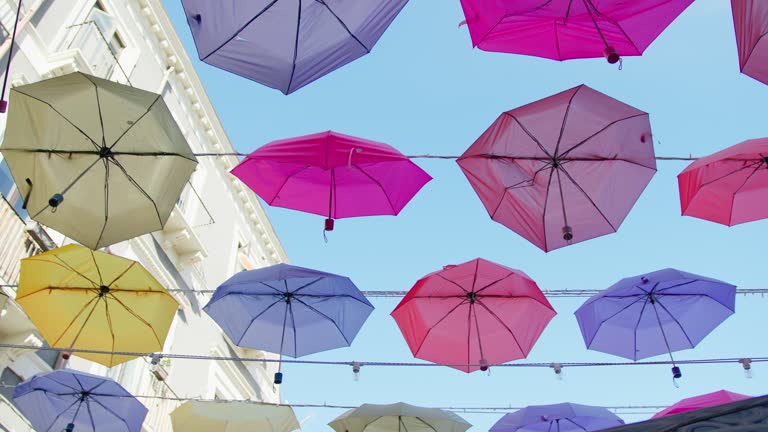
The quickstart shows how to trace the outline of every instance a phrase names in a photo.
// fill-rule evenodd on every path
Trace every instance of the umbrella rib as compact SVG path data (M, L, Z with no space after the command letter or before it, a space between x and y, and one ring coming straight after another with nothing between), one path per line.
M619 119L611 122L602 128L567 150L560 155L560 159L566 159L569 153L573 151L586 143L590 140L603 132L614 125L621 122L635 118L649 115L646 113L639 113L628 117ZM656 168L646 167L650 169L654 169Z
M727 178L742 171L747 169L752 168L756 165L761 165L763 160L753 161L753 162L749 164L745 164L745 165L733 171L716 178L703 183L702 183L700 187L705 187L720 180ZM734 162L739 162L738 160Z
M320 295L314 294L302 294L302 297L319 298L327 298L344 297L352 299L368 307L372 307L372 305L354 296L347 294ZM418 296L413 298L419 298Z
M64 330L54 342L52 345L54 346L58 344L62 337L67 333L74 323L80 316L84 312L85 308L93 302L93 306L91 309L82 326L75 337L70 345L70 348L74 346L82 331L87 324L87 323L99 302L100 297L94 297L85 304L80 310L73 318Z
M592 205L609 225L614 232L618 230L613 224L596 204L589 195L573 178L564 167L560 166L559 170L562 170L567 177L584 195Z
M708 294L659 294L656 299L661 299L662 297L666 297L670 296L675 297L701 297L708 298L716 303L721 306L734 313L736 312L729 307L723 304L712 296Z
M314 284L323 280L323 277L320 277L316 279L292 291L291 291L294 295L298 293L300 291Z
M531 179L521 181L510 186L505 186L505 190L511 190L516 189L520 187L531 187L535 182L536 177L538 174L551 167L551 161L547 161L543 166L535 171L531 177ZM521 158L511 157L513 160L518 159L523 159ZM544 162L543 160L540 161ZM503 200L503 194L502 197Z
M79 398L76 398L75 401L66 408L59 413L53 420L46 430L48 432L50 432L52 427L56 424L56 423L65 413L79 402Z
M98 404L100 406L107 412L111 414L117 419L122 422L126 426L126 430L129 431L131 430L130 426L127 422L126 420L102 403L96 398L92 398L94 402Z
M568 417L566 417L562 419L568 421L571 423L576 426L581 430L585 432L589 432L589 430L577 423L575 421Z
M504 114L509 116L515 120L521 128L537 145L540 149L550 160L554 159L553 157L545 148L522 123L515 115L508 113L510 112L505 112Z
M454 281L447 278L442 275L443 274L438 273L437 276L454 285L460 288L465 293L470 293L466 289L459 284Z
M417 349L413 354L417 356L424 344L427 339L431 333L432 330L437 327L440 323L446 319L461 306L469 302L465 299L455 306L433 325L428 329Z
M120 168L131 184L133 184L152 204L155 210L161 229L163 225L162 220L160 215L159 210L156 203L151 197L126 170L118 160L112 159L110 161Z
M629 37L629 36L620 24L616 21L604 14L596 7L594 5L591 0L587 0L592 6L596 14L597 15L603 17L605 20L619 28L619 29L623 34L626 39L632 46L638 54L641 54L642 52L636 45L633 39Z
M91 257L95 268L99 277L100 285L104 285L103 279L101 273L101 272L95 258L95 255L93 250L89 249L88 251L89 251Z
M199 60L205 61L212 55L222 48L234 39L247 27L262 15L274 5L276 4L278 0L273 0L268 4L251 19L233 33L233 35L226 40L216 48L212 50L209 54Z
M732 225L733 216L734 212L734 207L736 195L740 192L742 188L744 188L751 178L761 169L762 165L762 160L761 162L744 181L734 192L732 196L731 207L729 218L729 226Z
M674 285L660 289L655 290L654 292L657 293L661 293L670 289L678 288L684 286L697 282L701 281L699 280L690 280L685 282ZM645 293L648 294L648 292Z
M357 169L377 185L381 190L387 200L389 205L393 212L393 213L397 214L398 213L395 208L390 198L382 184L378 180L374 178L369 174L357 165L353 165L353 167Z
M157 95L153 102L147 107L146 111L135 120L116 140L109 148L111 151L122 139L122 138L138 124L139 124L144 117L150 112L156 103L162 99L162 95Z
M603 324L629 308L641 300L643 298L639 298L634 301L605 319L601 321L594 333L594 334L587 345L588 350L589 349L596 336Z
M288 181L303 171L311 167L311 165L306 165L299 170L287 176L272 198L271 200L265 200L269 205L273 205L274 202L280 194L284 188Z
M48 375L45 375L40 377L40 379L47 379L55 383L71 389L79 394L79 392L83 390L81 385L81 389L79 391L77 388L70 385L66 383L64 383L54 379ZM51 391L40 389L45 392L49 392L55 394L62 394L60 393L55 393Z
M478 259L479 260L475 260L476 265L475 270L473 276L473 280L472 285L470 291L476 294L475 285L476 285L479 267L479 264L480 260Z
M114 283L115 283L125 275L132 268L138 263L132 260L128 267L111 281L107 286L111 288ZM133 291L135 290L131 290L129 291ZM153 290L148 290L151 291Z
M369 48L355 35L353 33L348 27L340 18L330 7L327 3L327 1L320 1L321 4L326 7L327 10L336 18L339 23L350 36L361 46L365 49L367 53L371 52L370 48Z
M658 297L656 301L672 319L675 322L682 332L693 349L695 345L691 340L687 333L680 322L679 321L667 308L661 301Z
M515 272L511 272L505 276L504 277L494 281L487 285L479 289L474 291L476 293L474 294L479 294L483 291L489 288L498 283L500 283L507 279L515 274ZM499 296L502 297L506 297L504 296Z
M565 110L557 143L554 152L554 157L553 159L557 160L560 146L563 137L571 107L574 99L579 92L584 86L580 84L570 97ZM556 23L555 26L556 29ZM559 51L559 45L558 48Z
M48 291L52 291L58 289L69 291L87 291L95 293L99 291L94 288L72 287L63 288L57 287L47 287L21 296L17 296L15 299L16 301L24 299L33 295L39 294Z
M312 311L331 322L337 329L347 344L349 347L351 344L342 330L336 322L325 314L320 311L302 300L296 297L295 300L299 302ZM293 320L293 313L291 308L291 314ZM294 327L295 329L295 322Z
M298 0L298 8L296 29L295 36L294 50L293 55L291 72L287 88L286 89L286 93L290 93L290 89L292 84L295 72L298 53L299 40L299 36L301 27L301 20L302 0Z
M160 347L162 347L163 344L155 330L153 326L148 322L129 307L121 301L118 297L111 293L108 293L109 297L110 297L119 304L130 314L139 321L147 326L151 331L154 336ZM105 299L105 305L107 302Z
M240 344L247 333L256 320L269 310L275 305L283 301L284 300L280 299L274 302L258 314L253 318L251 320L249 324L243 332L239 339L238 340L237 345L240 346Z
M96 158L96 160L83 171L71 182L65 187L61 190L60 194L63 195L65 194L89 172L102 158ZM36 213L30 218L34 219L50 207L50 205L46 205Z
M481 301L477 299L477 303L481 306L494 318L509 332L519 349L521 353L527 356L527 354L522 347L513 331L489 308Z
M103 116L101 108L98 87L94 81L86 74L81 75L93 84L96 98L97 106L97 111L99 115L100 124L102 133L102 147L106 147L106 140Z
M412 418L414 418L420 421L421 422L431 430L435 432L438 432L435 428L420 417L416 416Z

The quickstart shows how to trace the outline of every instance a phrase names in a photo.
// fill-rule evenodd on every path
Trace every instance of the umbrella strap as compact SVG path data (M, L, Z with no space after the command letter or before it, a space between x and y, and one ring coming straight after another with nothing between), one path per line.
M16 37L18 24L22 5L22 0L18 0L18 4L15 21L10 44L5 76L3 81L2 90L0 93L0 112L5 112L5 102L4 98L7 87L13 53L13 46L14 46Z

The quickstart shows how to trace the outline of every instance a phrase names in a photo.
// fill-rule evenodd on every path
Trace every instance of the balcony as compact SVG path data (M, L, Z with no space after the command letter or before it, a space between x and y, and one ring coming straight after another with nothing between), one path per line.
M12 204L3 197L0 201L0 278L7 284L17 284L19 276L21 259L40 253L56 246L44 230L36 223L27 224L17 212Z
M171 214L162 231L163 239L162 245L165 250L173 250L178 258L177 267L183 269L198 263L208 256L208 252L185 217L184 212L177 204Z

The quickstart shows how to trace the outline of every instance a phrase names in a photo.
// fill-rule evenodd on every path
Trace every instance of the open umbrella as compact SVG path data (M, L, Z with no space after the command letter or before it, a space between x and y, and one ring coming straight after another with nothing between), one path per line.
M296 357L350 345L365 321L374 308L349 278L319 271L283 264L278 264L270 267L241 272L233 276L220 286L204 309L236 345ZM282 372L277 372L275 382L279 384L282 380Z
M586 432L597 431L623 425L624 421L606 408L568 403L544 405L539 406L533 405L505 415L491 427L490 432Z
M656 171L656 165L648 114L583 85L503 113L457 161L493 220L513 230L543 250L548 251L607 234L617 230Z
M467 0L461 0L473 45L483 50L528 55L558 60L601 57L605 56L610 63L615 63L623 56L639 56L663 31L681 13L691 4L693 0Z
M178 308L176 300L137 262L105 253L95 252L79 245L68 245L21 260L20 284L15 298L52 348L147 353L161 351L170 326ZM82 352L76 355L109 367L136 358L131 356Z
M430 176L405 156L388 145L329 131L321 133L272 142L258 149L231 171L270 205L326 216L326 230L333 230L333 219L362 216L385 215L397 215L421 188L431 180Z
M644 275L625 278L587 300L575 313L587 348L634 360L638 360L662 354L668 353L673 364L673 375L678 379L681 375L680 369L675 364L671 352L694 348L697 344L735 311L736 287L727 283L673 269L666 269Z
M124 388L111 379L74 370L58 370L36 375L15 387L13 399L15 404L38 432L140 432L148 410Z
M488 366L526 357L546 326L556 313L534 281L521 271L512 269L479 258L459 265L446 266L443 270L431 273L418 281L391 314L396 321L412 352L415 357L441 364L445 364L468 373L477 370L487 370Z
M93 249L100 248L150 232L162 229L197 163L196 159L160 95L105 80L81 73L72 74L14 88L10 97L11 109L1 150L31 218Z
M274 0L232 0L223 4L206 0L182 0L200 59L209 64L276 89L288 94L368 53L406 4L408 0L357 0L353 1L309 0L280 1Z
M187 401L175 409L170 415L174 432L243 432L247 431L270 432L291 432L299 429L300 425L291 407L286 405L273 405L231 401L225 403L206 401Z
M364 404L357 408L349 410L328 424L337 432L464 432L472 426L460 416L451 412L433 408L424 408L402 403L387 405Z
M741 72L763 83L768 85L768 36L768 4L763 0L731 0L732 10L738 50L740 68Z
M682 214L707 220L730 226L768 218L768 138L746 141L695 161L686 168L678 177Z
M735 393L724 390L718 391L684 399L661 411L654 415L652 419L663 417L706 408L752 398L749 396Z

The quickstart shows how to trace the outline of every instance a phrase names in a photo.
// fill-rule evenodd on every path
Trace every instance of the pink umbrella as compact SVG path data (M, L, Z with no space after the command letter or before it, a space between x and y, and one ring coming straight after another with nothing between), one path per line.
M672 21L691 4L692 0L479 0L461 0L472 40L474 46L487 51L521 54L560 60L605 56L610 63L616 63L622 56L640 55Z
M333 230L333 219L362 216L385 215L397 215L421 188L431 180L430 176L404 155L388 145L328 131L321 133L271 142L248 155L232 172L270 205L326 216L326 231Z
M768 218L768 138L746 141L695 161L678 176L682 214L720 223L729 226Z
M543 250L549 251L616 231L656 171L656 165L648 114L583 85L502 114L458 160L459 165L484 204L492 219L513 230Z
M763 83L768 84L768 36L768 3L764 0L731 0L732 9L740 62L740 70L745 74Z
M694 397L683 399L671 406L654 415L652 419L683 413L696 410L725 404L751 398L751 396L729 392L724 390L714 392Z

